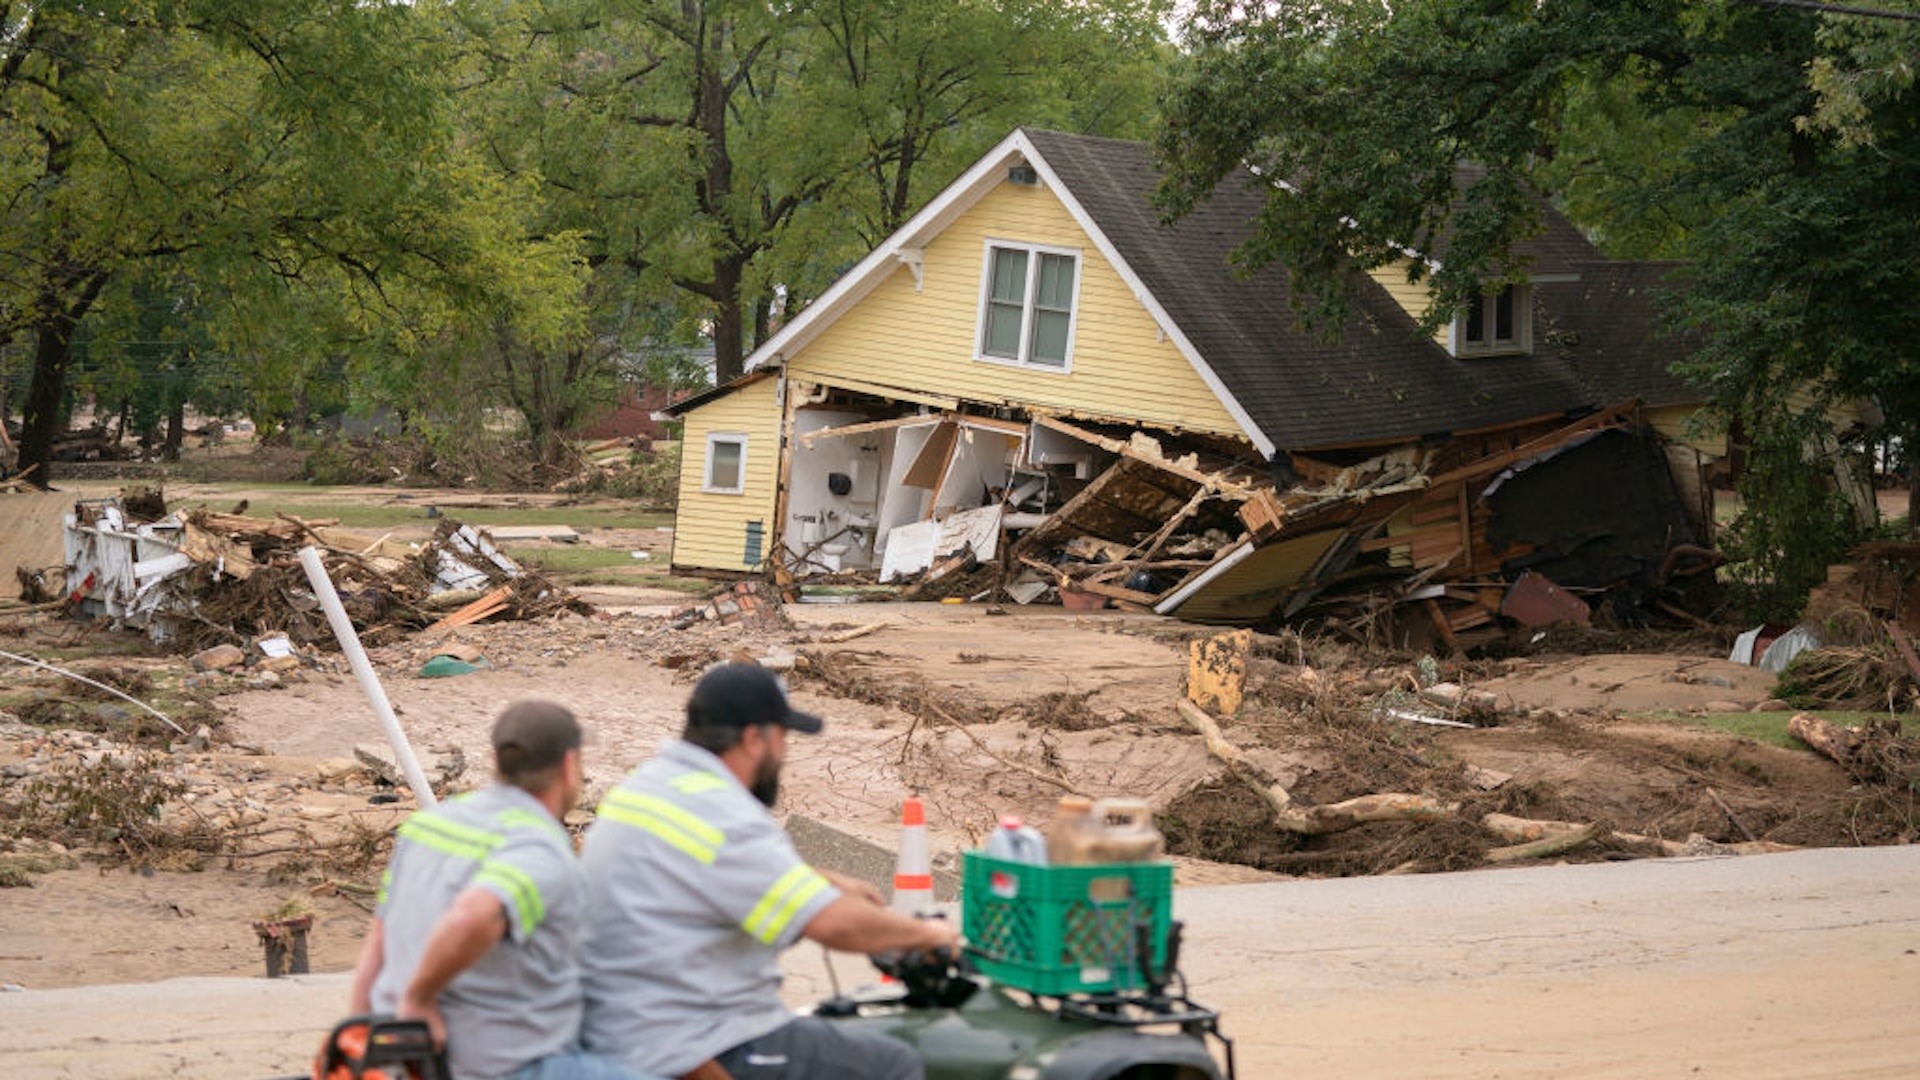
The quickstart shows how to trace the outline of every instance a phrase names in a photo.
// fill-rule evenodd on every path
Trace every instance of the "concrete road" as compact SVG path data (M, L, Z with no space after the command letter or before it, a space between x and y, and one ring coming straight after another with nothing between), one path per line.
M1909 1078L1920 1070L1920 848L1819 851L1737 859L1674 860L1398 878L1275 883L1185 890L1175 910L1190 928L1184 960L1196 996L1225 1010L1225 1028L1236 1038L1241 1076L1255 1080L1359 1080L1735 1078ZM186 979L143 985L0 993L0 1034L9 1078L263 1077L298 1074L346 995L344 975L277 980ZM807 945L789 954L795 998L821 994L826 984L820 951ZM846 983L866 978L864 962L844 958L833 965Z

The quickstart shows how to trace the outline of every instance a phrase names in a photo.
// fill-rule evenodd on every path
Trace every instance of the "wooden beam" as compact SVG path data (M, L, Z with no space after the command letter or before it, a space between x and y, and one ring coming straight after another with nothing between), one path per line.
M817 430L800 435L798 441L809 447L818 439L843 437L847 436L941 422L943 418L940 414L917 414L903 417L851 424Z
M1557 448L1576 436L1611 425L1627 412L1637 406L1637 399L1632 399L1608 409L1595 413L1506 452L1482 459L1430 479L1429 488L1486 476L1525 459Z

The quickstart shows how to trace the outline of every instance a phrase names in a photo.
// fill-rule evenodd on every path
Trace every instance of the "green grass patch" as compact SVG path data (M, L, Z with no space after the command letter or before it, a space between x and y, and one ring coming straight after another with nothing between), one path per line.
M667 571L664 553L645 560L634 560L628 550L581 545L527 546L514 545L504 548L506 554L522 565L537 569L557 583L571 586L598 585L642 587L665 590L703 597L710 595L719 588L719 583L705 578L676 576Z
M503 547L506 555L523 565L537 568L555 575L573 574L617 568L636 570L646 567L650 560L636 560L627 549L574 545L529 546L511 545Z
M333 518L346 528L376 529L407 525L430 525L436 522L427 516L428 501L370 502L363 497L330 497L310 486L235 484L231 490L250 493L249 516L271 518L281 512L309 520ZM649 529L673 524L674 514L636 504L609 502L575 506L531 508L518 507L478 508L440 506L442 516L478 526L509 525L565 525L580 529ZM218 497L195 500L222 512L231 506ZM259 494L264 488L273 494L263 497Z
M1787 726L1795 711L1711 713L1699 716L1680 714L1667 709L1644 715L1643 719L1713 730L1773 745L1794 749L1806 749L1805 744L1788 734ZM1864 725L1868 720L1884 718L1887 714L1854 710L1801 710L1843 727ZM1920 737L1920 716L1904 715L1900 718L1904 734Z

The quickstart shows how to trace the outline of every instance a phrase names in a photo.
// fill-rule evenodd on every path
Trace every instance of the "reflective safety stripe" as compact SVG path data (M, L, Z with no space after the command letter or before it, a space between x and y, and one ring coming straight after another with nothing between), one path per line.
M502 835L445 820L428 812L420 812L409 818L399 829L400 836L454 857L478 862L505 839Z
M800 909L828 886L827 880L809 866L799 865L788 871L767 891L742 923L742 929L764 944L773 944L786 929Z
M712 772L702 770L685 773L670 781L670 786L685 794L698 794L709 791L727 788L733 786L729 781Z
M531 934L544 919L544 904L537 886L526 873L510 865L495 860L484 863L475 877L473 883L492 882L505 887L512 897L519 914L519 922L524 933Z
M391 866L382 873L382 875L376 899L376 906L385 904L393 878Z
M597 809L599 816L648 832L703 864L712 865L725 841L725 834L697 816L660 797L615 789L608 794Z
M499 812L494 818L502 827L512 827L517 826L534 828L564 837L566 832L555 819L548 815L520 808L510 808Z

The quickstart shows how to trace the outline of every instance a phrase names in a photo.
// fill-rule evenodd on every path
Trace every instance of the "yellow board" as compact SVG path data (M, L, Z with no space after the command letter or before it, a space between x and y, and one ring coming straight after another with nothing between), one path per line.
M1105 260L1057 197L1042 185L1003 184L988 194L930 242L923 252L921 279L902 265L801 349L786 357L793 379L833 383L844 380L908 387L983 403L1042 408L1063 413L1231 435L1241 431L1213 391L1166 336L1133 290ZM1069 371L1050 370L976 359L975 351L981 317L982 285L990 240L1076 250L1081 258Z

